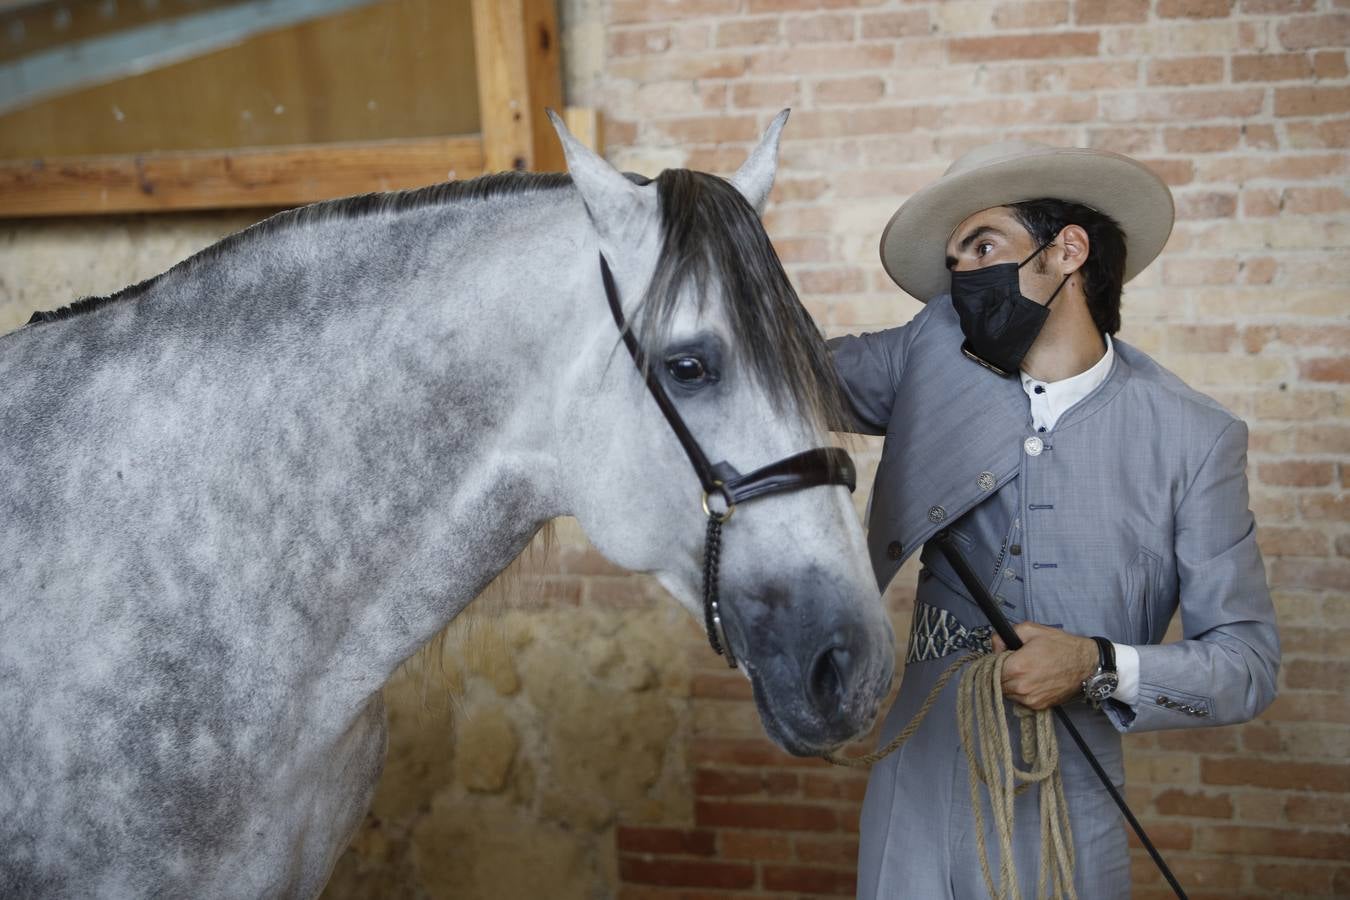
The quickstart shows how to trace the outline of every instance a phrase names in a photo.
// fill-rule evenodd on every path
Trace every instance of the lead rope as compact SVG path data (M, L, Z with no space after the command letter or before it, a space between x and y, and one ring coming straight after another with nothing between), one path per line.
M838 766L865 769L898 749L915 733L949 681L964 668L958 687L957 718L961 741L967 760L968 780L983 877L992 900L1021 900L1012 848L1015 797L1036 783L1040 785L1041 854L1036 896L1076 900L1073 878L1073 845L1059 764L1059 748L1050 709L1035 711L1013 704L1021 726L1020 756L1027 769L1021 769L1013 755L1001 681L1002 669L1009 651L996 655L969 653L960 657L941 674L916 713L898 735L880 750L856 758L827 754L824 759ZM999 879L995 885L986 844L984 812L979 790L981 783L988 794L1000 854Z

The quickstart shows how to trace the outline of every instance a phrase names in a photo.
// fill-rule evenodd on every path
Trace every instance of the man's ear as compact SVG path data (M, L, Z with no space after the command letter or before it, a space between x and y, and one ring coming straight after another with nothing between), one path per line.
M1080 269L1087 261L1090 249L1090 242L1086 231L1079 225L1071 224L1062 229L1059 236L1059 242L1061 249L1058 261L1061 275L1068 275Z
M547 112L561 143L570 175L598 232L606 236L622 232L627 221L640 206L641 189L572 135L562 120L551 108Z
M735 175L730 179L758 214L762 215L775 178L780 135L790 113L790 109L783 109L771 122L758 145Z

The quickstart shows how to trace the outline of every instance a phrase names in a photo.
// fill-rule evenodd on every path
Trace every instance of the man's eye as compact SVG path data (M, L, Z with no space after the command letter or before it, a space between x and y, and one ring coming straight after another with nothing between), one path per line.
M991 242L986 241L977 245L976 250L978 256L983 257L993 250L993 246Z
M667 364L670 374L678 381L685 383L690 383L701 381L706 375L706 369L702 361L696 356L681 356L670 359Z

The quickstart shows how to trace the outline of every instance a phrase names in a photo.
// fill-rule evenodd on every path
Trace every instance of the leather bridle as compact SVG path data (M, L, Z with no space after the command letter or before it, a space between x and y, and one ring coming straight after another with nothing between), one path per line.
M819 447L790 456L744 475L728 462L711 463L683 420L624 318L612 273L602 253L600 267L608 303L623 340L650 392L684 449L702 485L703 491L702 506L708 520L704 558L704 624L710 644L715 652L726 657L729 666L735 668L738 662L727 640L720 612L718 592L721 528L732 516L738 504L765 495L823 485L842 485L853 491L857 482L854 467L847 452L838 447ZM720 497L723 508L717 510L709 500L715 496Z

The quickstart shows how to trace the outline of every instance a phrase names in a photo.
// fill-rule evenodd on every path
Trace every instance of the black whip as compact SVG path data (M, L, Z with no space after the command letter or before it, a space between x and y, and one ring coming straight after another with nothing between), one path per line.
M1011 650L1018 650L1023 643L995 601L954 542L948 529L942 529L936 536L937 545L1005 645ZM1187 900L1186 894L1118 790L1062 707L1054 706L1052 711L1073 740L1153 860L1159 870L1179 898Z

